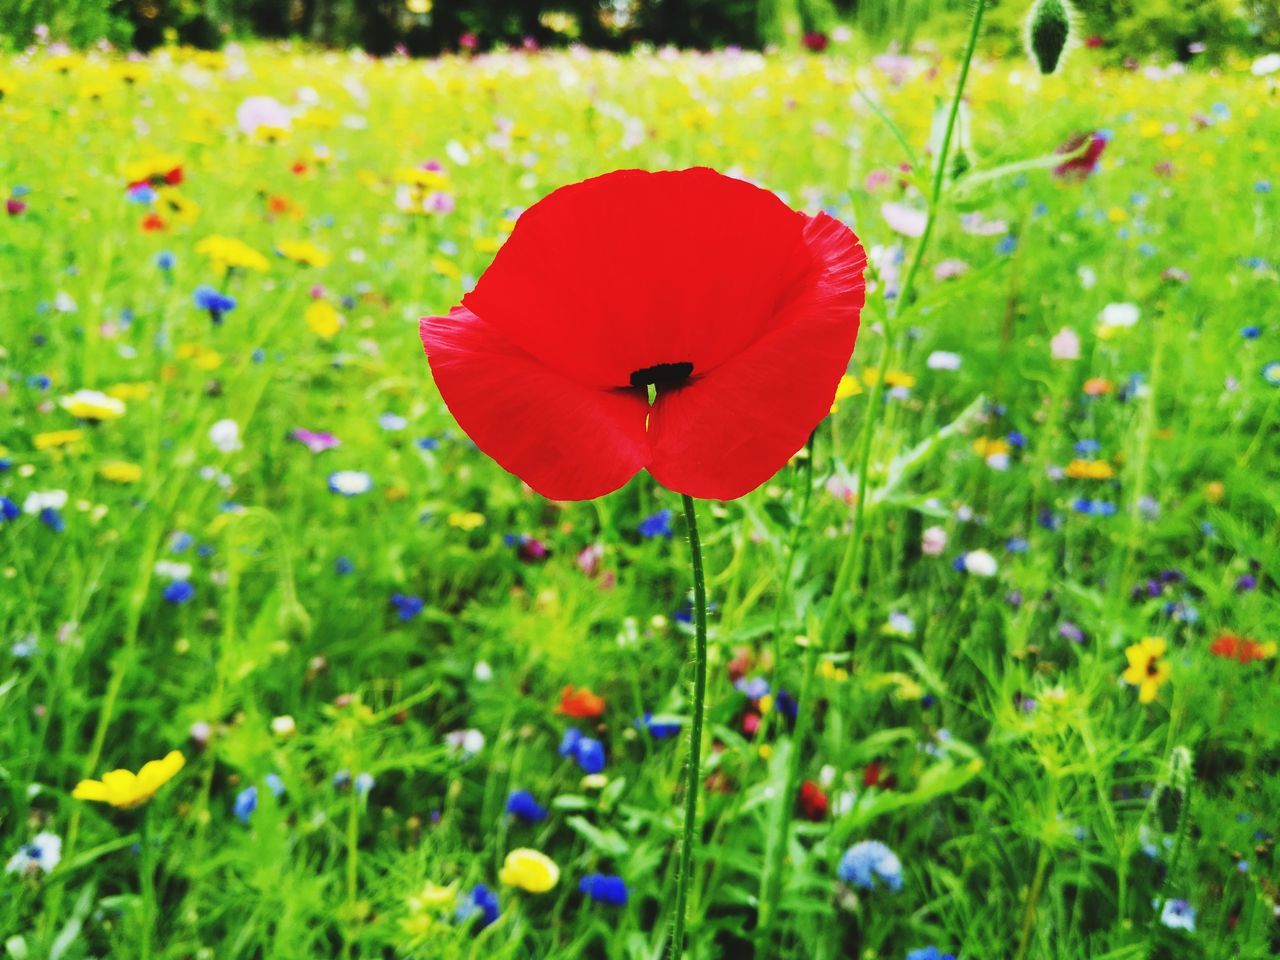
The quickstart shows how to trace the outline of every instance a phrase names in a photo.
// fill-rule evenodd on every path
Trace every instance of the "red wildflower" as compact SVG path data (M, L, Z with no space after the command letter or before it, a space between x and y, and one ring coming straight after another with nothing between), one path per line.
M605 700L592 692L587 688L576 689L573 685L563 687L558 712L569 717L592 719L600 717L605 709Z
M824 33L816 31L805 32L802 41L804 47L811 52L816 53L821 53L826 50L829 44L829 37Z
M143 218L140 225L142 230L146 232L153 232L165 230L166 225L163 219L155 212L151 212Z
M1073 155L1053 169L1055 176L1066 179L1085 180L1096 171L1102 154L1110 140L1110 134L1104 131L1097 131L1092 133L1075 135L1058 148L1057 153Z
M1211 653L1222 658L1234 660L1244 664L1268 659L1275 654L1275 644L1261 642L1229 633L1223 633L1214 640L1210 647Z
M802 815L807 819L813 821L821 821L827 816L829 805L828 797L818 784L810 780L805 780L800 787L797 799Z
M829 408L855 342L864 294L864 252L850 229L823 213L811 218L790 209L769 192L704 168L668 172L619 171L559 189L526 211L478 284L448 316L423 318L420 331L437 386L458 423L485 452L548 499L582 500L610 493L645 468L668 489L702 498L731 499L744 495L771 477L798 450Z
M26 209L26 203L18 198L11 197L6 200L6 212L11 216L15 217L23 213Z

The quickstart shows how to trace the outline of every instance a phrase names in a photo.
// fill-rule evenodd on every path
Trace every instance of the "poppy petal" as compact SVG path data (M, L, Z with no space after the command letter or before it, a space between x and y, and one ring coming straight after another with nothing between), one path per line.
M470 438L500 465L550 500L583 500L604 495L624 485L647 461L649 451L645 428L648 404L640 391L597 390L572 381L529 356L499 330L464 307L456 307L445 317L426 317L421 322L420 333L436 383L450 411Z
M659 393L648 423L653 456L648 469L664 487L696 497L725 500L742 496L770 478L800 448L828 411L855 344L865 293L865 253L850 228L823 213L808 221L803 237L813 261L809 274L795 285L790 301L780 304L774 330L716 369L683 387Z
M667 364L692 364L695 376L711 371L775 328L780 304L812 265L803 235L807 218L764 189L705 168L674 171L621 170L558 189L529 208L463 305L489 322L526 353L572 380L604 388L625 387L633 372Z

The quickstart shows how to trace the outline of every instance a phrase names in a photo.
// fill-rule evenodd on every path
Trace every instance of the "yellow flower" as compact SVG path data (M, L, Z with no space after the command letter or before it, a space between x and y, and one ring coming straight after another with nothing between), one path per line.
M125 414L126 406L123 401L96 390L81 389L70 395L62 397L59 402L61 407L77 419L89 421L106 421L118 419Z
M146 399L150 394L153 387L148 383L121 383L109 387L106 391L107 395L121 401L138 400Z
M476 529L486 523L485 518L482 514L474 512L455 512L449 516L448 522L451 526L468 531Z
M419 913L426 910L450 906L454 904L457 896L457 885L441 886L428 882L420 892L407 898L409 910L413 913Z
M167 214L174 224L192 224L198 218L200 211L200 206L194 201L186 197L174 187L165 186L158 189L157 194L156 205L160 213Z
M1125 652L1129 665L1122 675L1125 682L1139 688L1139 701L1144 704L1154 701L1161 686L1170 679L1172 671L1168 663L1163 659L1166 651L1166 643L1163 637L1145 637L1136 644L1129 646Z
M166 185L166 179L172 172L181 168L183 164L182 158L172 154L155 153L127 164L124 169L125 178L128 183L148 183L154 186Z
M330 339L340 331L343 325L343 319L340 313L329 303L323 300L314 300L305 310L304 317L308 326L315 334L323 339Z
M910 388L916 385L916 377L908 372L897 370L887 370L884 381L887 386L894 387ZM869 368L863 372L862 379L869 385L874 384L878 381L879 371L874 368Z
M124 62L116 66L113 71L118 79L129 85L133 85L147 78L148 70L145 65L135 62Z
M394 178L397 182L426 191L444 190L448 185L448 179L442 171L425 169L421 167L401 167L395 173Z
M37 450L53 449L79 442L83 437L83 431L78 429L54 431L34 435L34 444Z
M559 867L549 858L540 852L527 848L518 848L508 854L498 877L503 884L517 887L531 893L546 893L555 887L559 878Z
M855 377L848 375L841 375L831 408L831 413L836 413L842 400L861 395L863 391L862 385Z
M199 242L195 248L196 252L209 257L217 269L225 270L233 268L238 268L264 272L269 268L269 262L266 257L256 250L239 240L221 235L210 235Z
M1102 480L1111 479L1114 475L1114 470L1108 462L1101 460L1089 460L1075 459L1070 462L1065 470L1066 477L1077 479L1089 479Z
M98 472L105 479L113 482L125 484L134 483L142 478L142 469L138 465L123 461L113 461L103 465Z
M172 751L162 759L146 763L137 774L125 769L114 770L104 774L102 780L83 780L74 788L73 797L82 800L107 803L116 808L125 809L136 807L151 799L159 789L179 772L185 764L185 758L180 751Z
M984 459L996 456L1008 455L1011 449L1009 444L1004 438L989 438L983 437L975 440L974 445L975 452Z
M319 268L326 266L332 259L331 253L320 248L309 240L287 241L278 242L276 248L281 255L294 262L307 266Z

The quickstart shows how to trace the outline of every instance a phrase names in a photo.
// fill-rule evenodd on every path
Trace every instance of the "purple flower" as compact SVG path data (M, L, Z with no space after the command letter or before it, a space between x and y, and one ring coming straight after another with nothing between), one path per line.
M340 446L341 442L333 433L313 431L305 428L296 428L289 434L293 439L303 444L314 455Z

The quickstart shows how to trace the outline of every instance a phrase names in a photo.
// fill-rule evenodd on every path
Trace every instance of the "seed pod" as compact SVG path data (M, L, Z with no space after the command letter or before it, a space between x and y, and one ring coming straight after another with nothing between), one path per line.
M1074 12L1068 0L1034 0L1027 22L1026 44L1028 52L1042 74L1047 75L1054 73L1061 63L1071 36L1072 17Z

